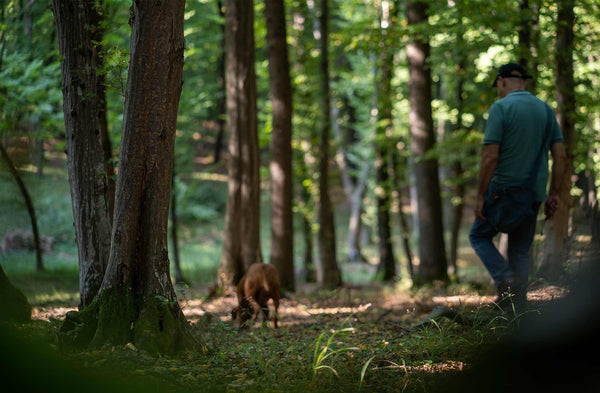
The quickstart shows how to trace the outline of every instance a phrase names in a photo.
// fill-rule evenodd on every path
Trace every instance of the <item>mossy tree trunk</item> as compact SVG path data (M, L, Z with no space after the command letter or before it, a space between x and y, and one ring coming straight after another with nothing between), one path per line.
M182 85L184 41L183 30L184 0L166 2L133 2L131 44L119 169L109 262L100 291L93 303L81 313L69 315L61 329L66 337L71 332L72 341L95 345L132 343L138 347L152 352L169 353L193 342L187 322L178 304L170 276L167 240L168 217L174 155L174 142L177 113Z

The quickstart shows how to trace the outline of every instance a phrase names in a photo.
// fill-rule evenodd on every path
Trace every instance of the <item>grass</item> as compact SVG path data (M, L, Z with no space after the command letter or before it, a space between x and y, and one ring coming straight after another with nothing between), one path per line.
M149 355L130 346L109 346L93 350L70 352L52 350L51 328L46 327L46 340L38 343L37 351L48 351L57 361L64 362L71 375L109 375L116 381L143 378L158 381L165 391L181 392L194 391L243 392L303 392L307 391L330 392L417 392L426 391L437 384L440 378L459 371L473 362L499 339L492 325L466 328L442 319L435 328L408 333L381 324L357 322L354 314L343 315L343 320L324 314L319 317L320 322L274 330L264 325L242 333L217 318L205 317L194 326L194 333L209 346L209 353L189 351L174 357ZM21 333L39 329L31 326L21 327Z

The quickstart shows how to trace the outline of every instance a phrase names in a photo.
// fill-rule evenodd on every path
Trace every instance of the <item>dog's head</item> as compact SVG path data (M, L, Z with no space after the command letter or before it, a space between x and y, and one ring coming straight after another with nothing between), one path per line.
M248 321L250 321L253 315L253 311L250 305L243 304L235 307L231 310L232 321L239 320L239 324L240 328L244 328L248 327Z

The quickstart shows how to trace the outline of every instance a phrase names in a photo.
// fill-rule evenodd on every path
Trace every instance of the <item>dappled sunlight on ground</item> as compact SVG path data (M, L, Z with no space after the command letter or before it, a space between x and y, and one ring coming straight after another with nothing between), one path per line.
M461 294L439 293L445 290L435 290L436 293L415 295L407 291L393 290L383 291L381 285L374 284L354 287L346 287L337 291L332 291L330 296L320 300L314 298L314 293L306 293L298 292L280 301L279 318L281 326L289 326L318 323L324 318L343 320L349 317L362 322L374 322L383 318L416 320L422 317L436 306L446 306L456 308L466 307L475 308L491 304L495 298L494 294L479 294L467 293ZM193 297L197 294L188 294L179 298L184 315L193 325L209 314L225 323L232 323L231 310L238 304L235 295L215 297L207 300ZM63 319L68 311L77 311L77 307L55 306L34 306L31 319L47 322L56 319ZM569 292L564 288L553 286L545 286L528 291L528 299L533 302L546 302L564 297ZM273 311L272 300L268 304Z
M32 320L37 320L41 321L48 322L55 319L63 319L68 311L77 311L77 308L57 307L34 307L32 311L32 317L31 315Z

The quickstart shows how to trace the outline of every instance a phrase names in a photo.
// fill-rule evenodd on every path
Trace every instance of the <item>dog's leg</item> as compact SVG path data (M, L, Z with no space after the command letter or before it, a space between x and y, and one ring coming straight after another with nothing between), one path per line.
M261 307L254 298L255 297L249 296L247 299L251 305L253 309L253 316L252 320L253 322L256 321L261 310Z
M275 295L273 298L274 307L273 320L273 328L277 328L278 326L278 314L279 300L279 296Z

